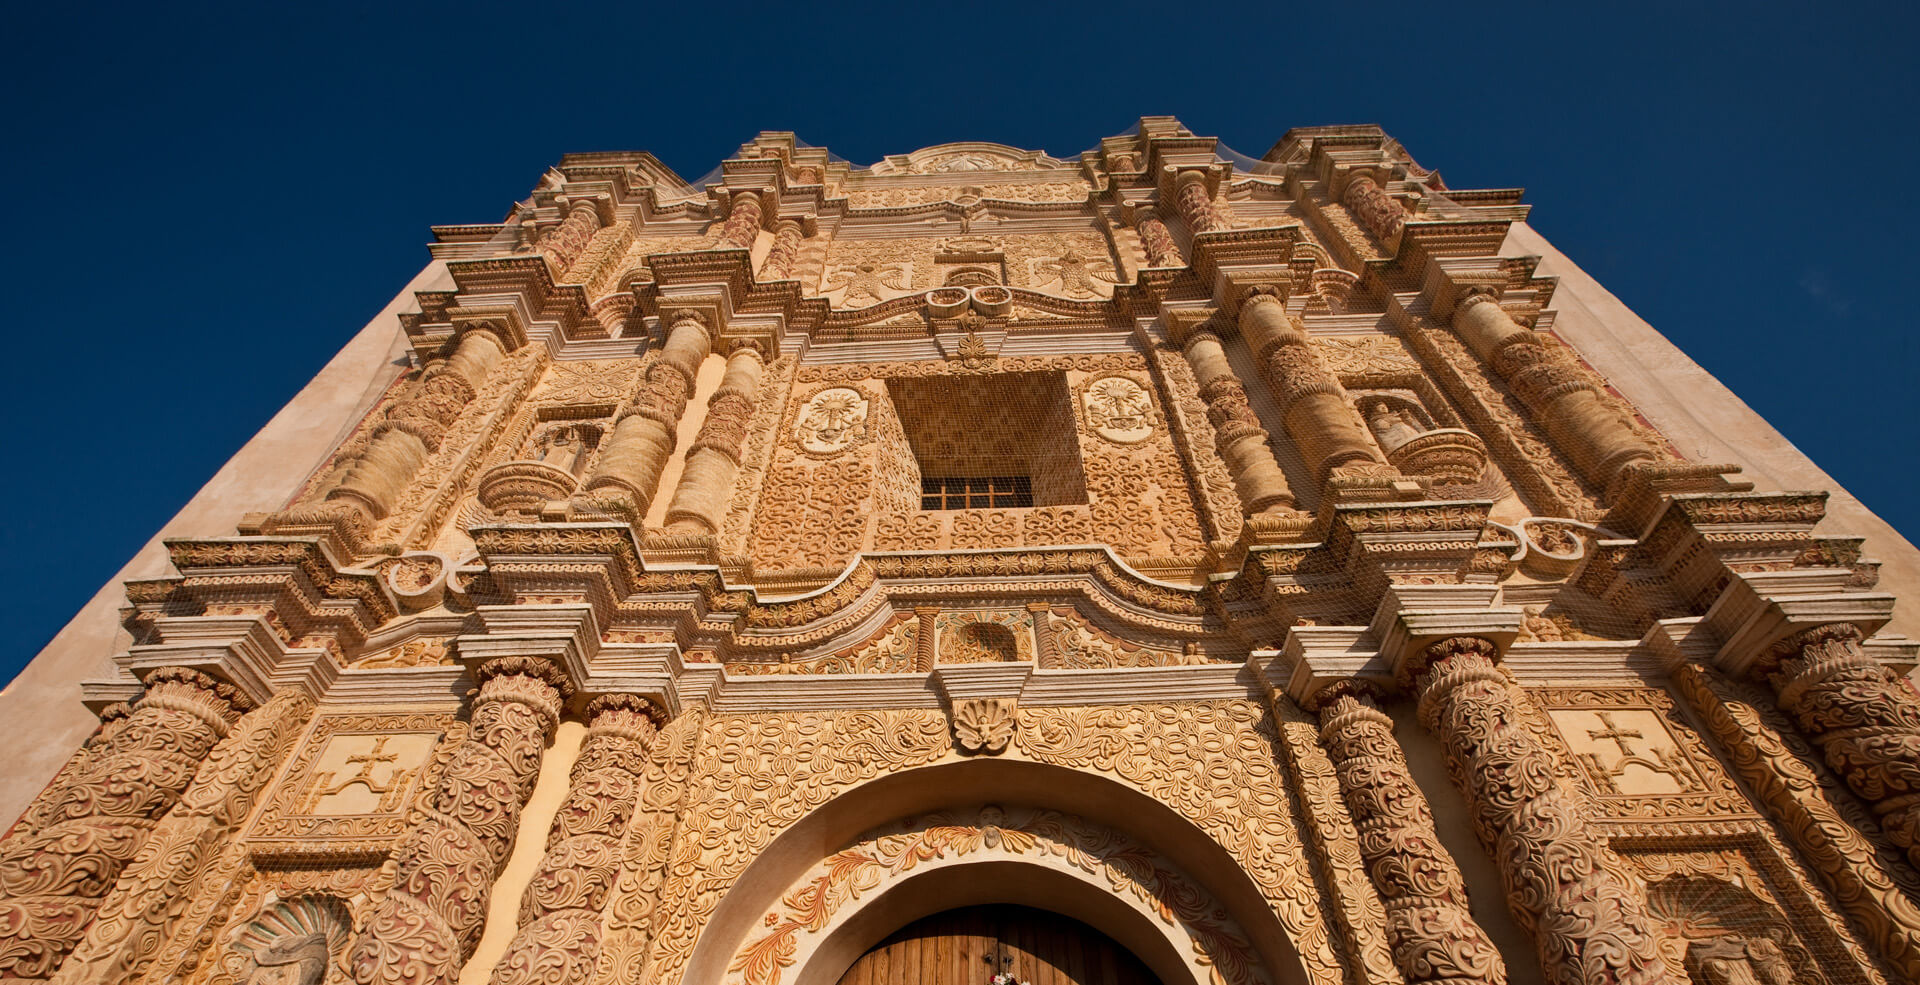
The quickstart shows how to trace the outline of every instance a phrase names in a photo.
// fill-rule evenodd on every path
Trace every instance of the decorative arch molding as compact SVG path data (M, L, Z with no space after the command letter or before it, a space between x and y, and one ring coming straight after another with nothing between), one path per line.
M880 829L817 863L765 916L763 930L750 936L728 965L727 985L833 985L860 955L898 928L942 910L985 903L1019 903L1069 915L1123 942L1168 985L1270 985L1247 936L1210 895L1162 857L1112 829L1054 810L987 805L921 816Z
M1129 786L1093 772L1018 759L998 758L946 762L897 772L850 789L817 808L776 837L736 879L711 914L684 967L683 985L798 985L832 981L844 967L823 971L844 956L847 965L904 919L855 947L887 919L862 915L876 904L910 883L921 888L947 887L954 893L926 913L981 902L1023 902L990 885L992 866L1009 866L1014 887L1029 886L1051 907L1130 943L1142 928L1117 911L1102 912L1088 897L1094 887L1109 897L1121 891L1107 876L1101 852L1078 848L1085 865L1068 862L1050 846L1074 843L1062 835L1070 827L1115 846L1103 856L1123 865L1152 860L1167 874L1166 890L1202 901L1203 922L1231 931L1212 946L1227 952L1235 939L1245 940L1244 960L1226 953L1228 971L1236 959L1255 969L1216 980L1179 925L1177 912L1163 919L1138 895L1125 908L1141 921L1152 915L1165 948L1158 958L1136 951L1166 981L1208 985L1287 985L1311 980L1293 938L1237 856L1186 817ZM874 839L918 830L901 820L971 810L972 830L980 832L979 813L986 804L1002 804L1027 827L1032 815L1059 826L1060 835L1021 851L985 846L985 836L965 851L967 823L950 824L941 837L939 861L921 860L842 897L812 935L804 955L797 945L779 976L752 979L736 967L742 955L769 934L768 914L784 914L790 903L804 906L810 883L829 860Z

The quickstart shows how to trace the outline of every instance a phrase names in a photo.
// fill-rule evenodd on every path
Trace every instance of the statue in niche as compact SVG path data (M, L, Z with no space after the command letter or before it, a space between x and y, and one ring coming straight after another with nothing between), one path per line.
M577 477L583 469L588 456L597 444L600 434L597 428L580 425L566 425L551 428L538 434L532 443L528 457Z
M1791 964L1780 945L1770 938L1732 934L1693 944L1686 955L1691 977L1701 985L1796 985L1797 979Z
M1419 436L1424 430L1422 423L1410 410L1403 406L1397 406L1384 400L1375 400L1366 414L1368 423L1383 451L1392 451Z
M344 944L352 921L342 901L327 896L302 896L276 902L264 908L259 916L235 933L233 946L245 959L241 982L245 985L320 985L325 979L334 951Z

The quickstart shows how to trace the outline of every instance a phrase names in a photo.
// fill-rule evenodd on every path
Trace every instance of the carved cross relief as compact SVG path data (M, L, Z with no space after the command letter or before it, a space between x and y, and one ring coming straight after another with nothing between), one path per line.
M438 738L436 733L365 734L350 733L332 735L315 762L297 813L312 815L336 815L391 814L400 811L419 771Z
M1705 785L1659 714L1651 709L1553 709L1548 712L1596 793L1615 795L1638 795L1685 793L1703 790Z

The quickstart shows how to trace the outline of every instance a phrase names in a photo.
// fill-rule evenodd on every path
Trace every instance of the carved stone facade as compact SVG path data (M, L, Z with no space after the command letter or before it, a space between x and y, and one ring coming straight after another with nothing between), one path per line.
M1619 985L1660 982L1873 985L1920 980L1920 697L1905 676L1916 659L1859 539L1821 532L1825 493L1753 491L1730 465L1688 460L1561 335L1555 280L1512 244L1527 211L1515 190L1453 190L1370 126L1292 130L1256 165L1165 117L1069 160L984 142L942 145L858 168L782 133L761 134L696 189L642 153L567 156L504 224L436 227L439 285L420 288L401 317L412 363L316 468L286 478L294 494L213 535L169 540L169 575L127 583L112 674L72 685L100 723L0 843L0 977L76 985L832 985L866 951L921 916L986 903L1055 907L1119 941L1167 985ZM988 985L986 970L901 976L936 985Z

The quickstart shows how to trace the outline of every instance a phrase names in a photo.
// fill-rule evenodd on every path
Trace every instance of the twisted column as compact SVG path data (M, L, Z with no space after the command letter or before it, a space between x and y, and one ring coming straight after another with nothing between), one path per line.
M1206 188L1205 177L1201 171L1182 171L1175 177L1175 204L1191 233L1198 234L1224 228L1224 221L1215 208Z
M1653 451L1629 428L1620 409L1610 403L1593 380L1579 367L1571 351L1516 323L1488 293L1475 293L1460 301L1451 320L1456 333L1511 386L1557 442L1592 481L1604 487L1612 482L1627 466L1653 460Z
M791 275L804 237L804 229L801 221L790 219L783 219L776 224L774 241L756 276L756 280L765 282L786 279Z
M592 203L580 202L573 205L564 220L541 240L538 251L547 261L550 269L556 277L567 270L601 226L600 214Z
M1390 245L1395 243L1405 223L1406 213L1399 201L1384 190L1371 175L1362 173L1352 177L1345 190L1343 202L1361 223L1381 242Z
M1320 704L1320 741L1327 748L1342 794L1356 825L1360 852L1387 911L1389 944L1396 963L1410 985L1500 985L1506 981L1504 961L1483 930L1472 918L1462 877L1451 856L1441 847L1428 804L1414 782L1401 749L1393 737L1391 720L1368 698L1348 691Z
M662 471L677 442L677 427L692 393L699 365L711 351L711 336L704 316L690 310L678 310L666 316L671 326L659 356L648 367L641 391L632 405L622 413L600 451L595 470L583 488L598 495L626 495L638 515L644 515L653 498Z
M1861 649L1861 632L1851 624L1829 624L1801 632L1779 645L1762 666L1778 664L1778 672L1766 675L1777 696L1780 708L1791 715L1801 732L1819 748L1831 769L1872 809L1888 838L1920 867L1920 696Z
M1498 648L1478 637L1453 637L1430 645L1408 669L1423 724L1445 745L1451 773L1464 791L1479 835L1502 873L1512 914L1534 937L1548 981L1569 985L1675 982L1659 954L1656 935L1639 893L1603 865L1608 845L1587 823L1578 800L1557 782L1552 753L1527 728L1506 680L1494 664Z
M182 796L203 760L252 703L232 686L192 669L169 667L153 672L131 714L90 754L82 772L61 793L45 826L16 832L0 844L0 978L42 980L49 978L80 941L102 902L162 818Z
M602 913L620 869L622 836L634 812L648 751L665 716L655 704L636 695L617 694L598 697L587 708L589 731L572 771L569 795L555 818L546 853L523 898L519 918L519 930L492 976L492 985L541 985L546 982L588 982L599 953Z
M1317 477L1323 482L1335 468L1358 464L1385 465L1385 460L1338 379L1323 365L1309 343L1307 334L1288 315L1280 292L1273 288L1254 288L1243 301L1238 320L1240 330L1258 358L1283 416L1283 423Z
M1296 502L1267 441L1268 435L1249 405L1245 389L1228 364L1220 338L1209 331L1197 331L1188 339L1184 352L1197 380L1214 431L1217 451L1226 464L1247 514L1294 510Z
M728 360L724 376L709 401L707 414L694 443L690 446L681 476L666 514L668 526L717 532L724 515L740 464L743 444L754 411L763 368L763 357L755 345L743 342L736 344Z
M405 834L395 849L393 886L375 905L349 954L348 966L359 985L423 985L456 982L461 963L470 955L483 930L491 887L510 853L522 809L536 781L543 750L558 723L561 705L573 688L555 667L539 659L511 657L486 662L476 672L481 682L472 706L470 736L454 749L424 818Z
M1135 216L1135 227L1147 256L1149 267L1182 267L1187 264L1181 255L1168 227L1152 210L1142 209Z
M731 196L728 216L721 228L717 248L734 247L751 250L760 228L764 210L759 195L753 192L737 191Z
M388 411L387 419L377 426L370 444L326 497L328 502L352 508L374 521L386 517L429 455L437 449L450 427L504 357L506 351L499 337L489 331L471 328L462 335L451 356L428 367L416 385Z

